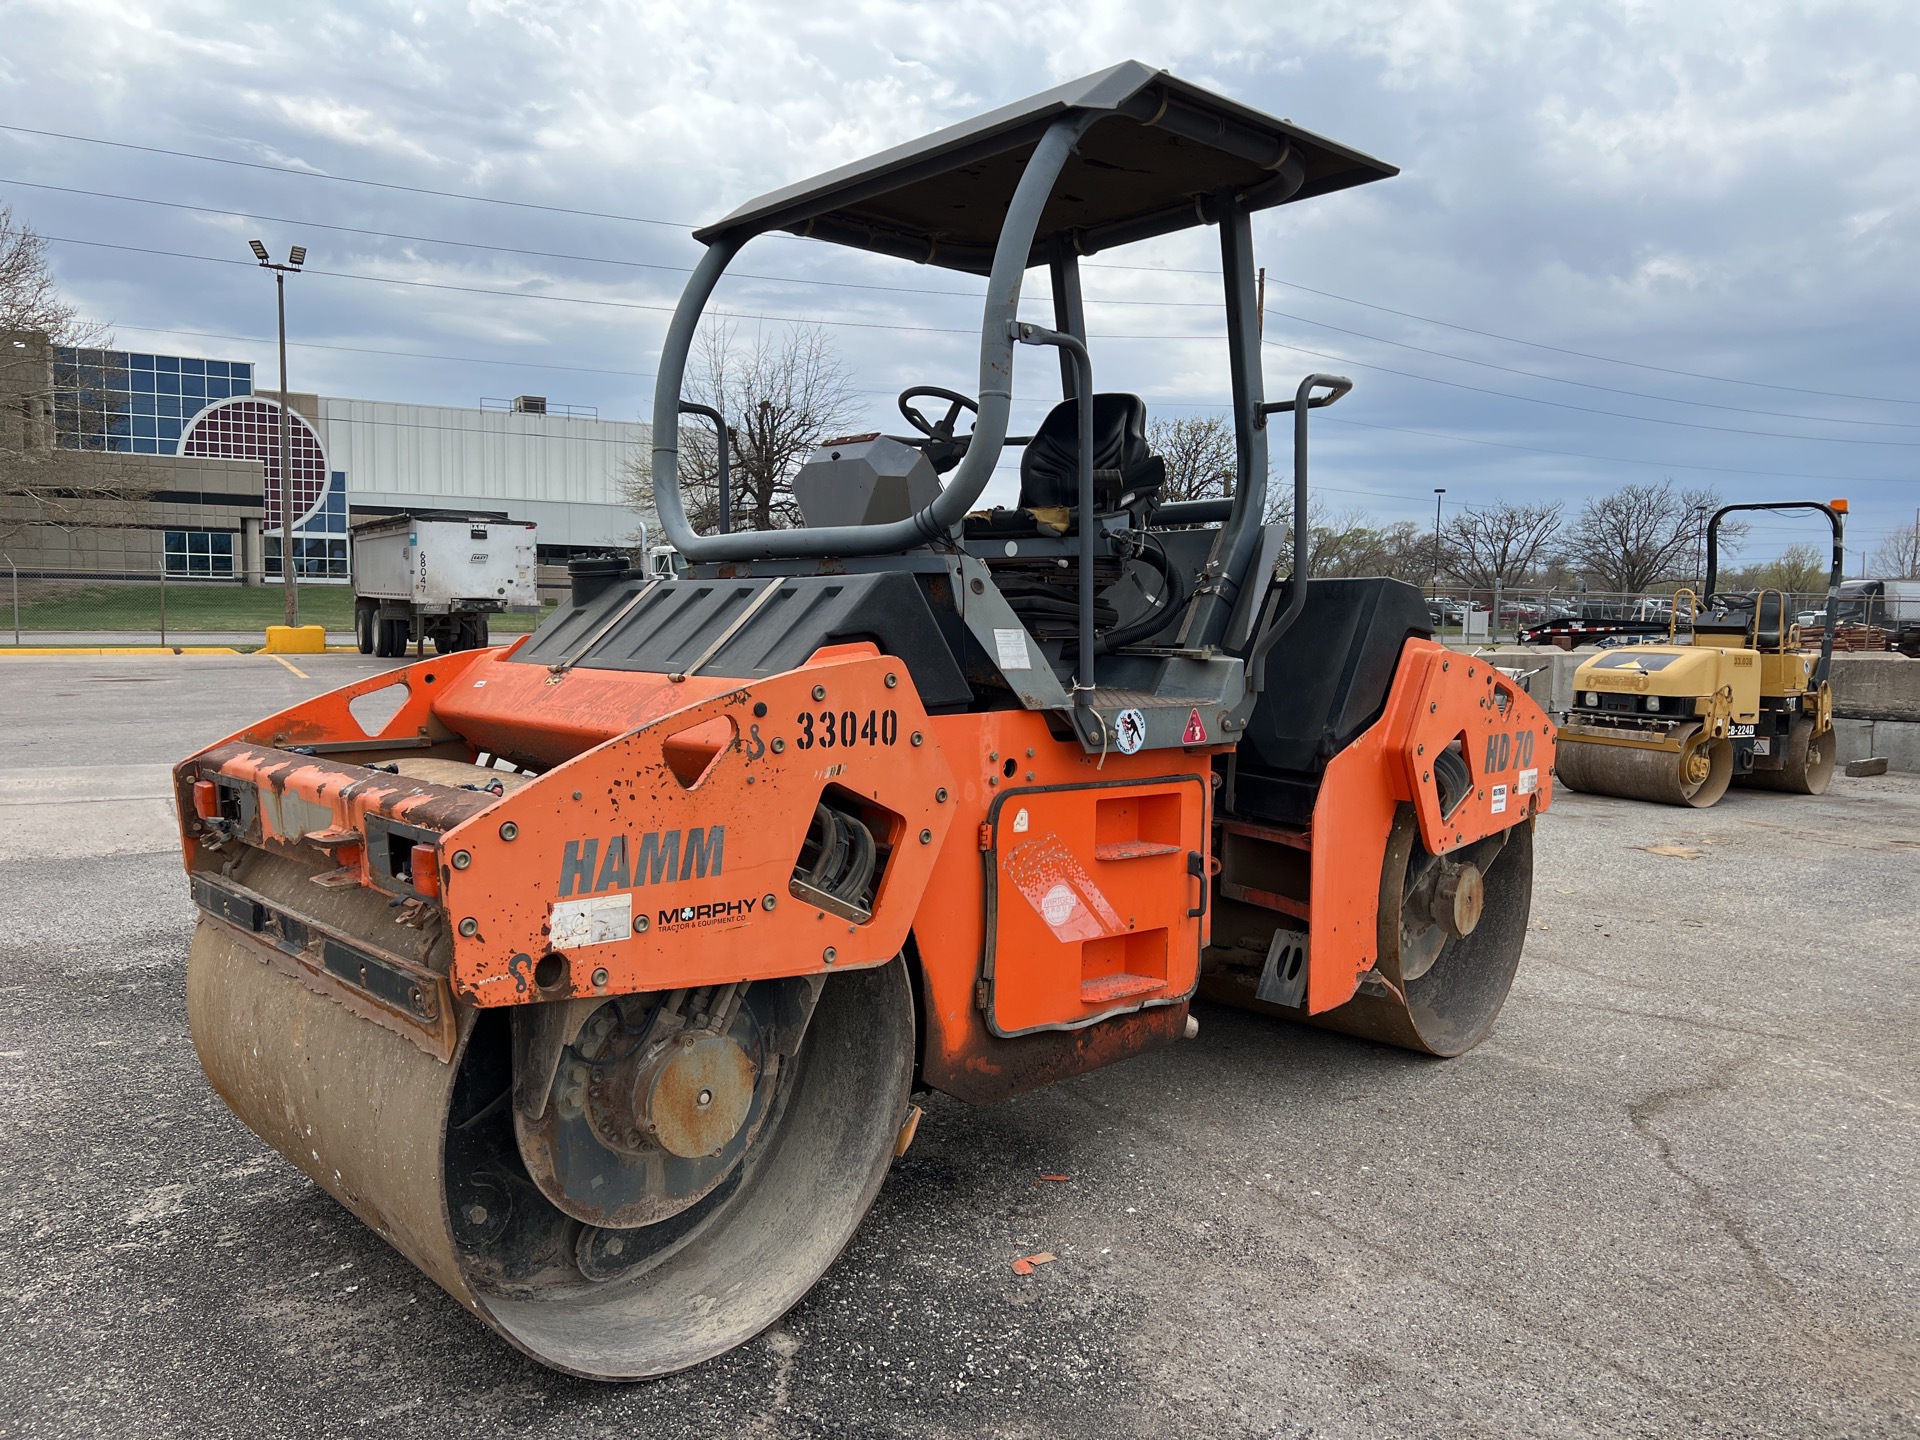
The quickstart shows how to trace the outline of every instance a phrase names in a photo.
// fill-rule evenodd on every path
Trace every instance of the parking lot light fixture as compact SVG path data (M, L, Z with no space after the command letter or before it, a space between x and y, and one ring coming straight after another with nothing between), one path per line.
M299 273L307 256L306 246L292 246L286 263L274 263L263 243L255 239L248 243L260 267L274 271L277 296L279 373L279 502L281 525L281 552L285 623L290 627L299 625L299 615L296 564L293 540L293 517L288 404L284 278L289 273Z

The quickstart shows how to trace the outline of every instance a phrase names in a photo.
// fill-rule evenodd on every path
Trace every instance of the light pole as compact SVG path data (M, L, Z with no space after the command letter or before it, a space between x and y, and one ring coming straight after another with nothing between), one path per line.
M1446 492L1445 487L1434 487L1436 498L1434 530L1434 549L1432 589L1437 600L1441 566L1441 512L1442 498Z
M256 239L248 243L259 265L274 272L277 292L279 377L279 500L282 546L282 566L285 606L285 622L289 627L300 624L293 537L292 485L290 467L290 427L288 405L284 280L287 273L299 273L307 254L305 246L292 246L286 264L272 262L264 244Z

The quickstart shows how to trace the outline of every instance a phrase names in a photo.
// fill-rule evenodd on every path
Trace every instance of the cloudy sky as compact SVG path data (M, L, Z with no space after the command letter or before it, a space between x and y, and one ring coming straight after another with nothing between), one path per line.
M309 246L311 272L290 284L293 387L334 395L467 405L524 392L645 419L664 314L697 250L687 231L756 194L1128 57L1156 64L1401 166L1399 179L1265 214L1255 234L1268 279L1267 384L1276 392L1310 368L1346 370L1357 390L1318 421L1315 480L1335 507L1430 521L1435 486L1451 505L1502 497L1570 501L1634 480L1716 486L1726 498L1851 498L1850 549L1870 553L1920 502L1920 5L1757 0L1348 0L1333 6L1156 0L1071 7L1039 3L628 3L310 4L289 10L197 0L0 0L0 199L48 237L62 286L126 346L254 361L271 384L272 285L247 262L247 238ZM977 281L771 236L745 251L719 300L746 328L821 320L884 425L894 392L915 381L972 389ZM1138 390L1158 415L1218 410L1227 389L1211 230L1104 255L1086 275L1099 386ZM1030 424L1058 382L1051 359L1029 352L1015 386ZM1748 558L1817 534L1782 519L1756 528Z

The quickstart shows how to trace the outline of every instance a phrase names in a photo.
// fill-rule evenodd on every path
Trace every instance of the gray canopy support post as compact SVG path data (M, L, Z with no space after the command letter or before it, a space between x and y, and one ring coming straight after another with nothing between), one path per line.
M1077 487L1077 524L1078 651L1073 696L1076 724L1086 744L1104 747L1101 721L1092 704L1095 690L1095 539L1097 528L1095 512L1093 433L1093 385L1090 355L1084 342L1075 336L1016 321L1009 325L1010 336L1022 344L1058 346L1064 361L1074 366L1078 424Z
M659 364L653 413L655 501L667 539L692 563L781 558L848 557L896 553L944 538L972 510L989 482L1004 445L1011 405L1013 340L1011 330L1043 209L1079 134L1101 117L1099 112L1075 112L1053 123L1039 140L1016 187L999 235L988 283L981 328L979 408L969 449L939 496L915 515L889 524L698 536L687 521L678 474L678 410L686 363L703 308L726 265L749 236L739 231L716 237L695 268L670 323Z
M1195 650L1219 646L1229 622L1237 595L1253 557L1264 518L1269 468L1268 440L1261 418L1264 394L1250 214L1231 191L1221 191L1209 201L1219 226L1237 452L1237 475L1232 509L1215 541L1183 626L1181 646Z
M1056 331L1075 337L1085 346L1087 335L1078 258L1069 236L1063 233L1051 237L1049 244L1049 266L1055 326ZM1063 347L1059 355L1063 398L1074 398L1077 373L1075 357Z

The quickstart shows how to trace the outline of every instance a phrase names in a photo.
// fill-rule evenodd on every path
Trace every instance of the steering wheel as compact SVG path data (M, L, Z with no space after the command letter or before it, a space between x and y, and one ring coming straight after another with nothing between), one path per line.
M954 391L936 386L916 386L903 391L898 398L899 411L911 426L931 440L946 442L955 439L954 428L962 410L978 415L977 400ZM947 414L937 423L930 422L911 402L920 397L932 397L950 402Z

